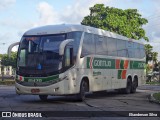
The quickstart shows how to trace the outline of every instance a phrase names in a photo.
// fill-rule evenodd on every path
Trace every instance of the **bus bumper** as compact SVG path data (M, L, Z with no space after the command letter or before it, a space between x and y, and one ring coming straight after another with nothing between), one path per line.
M54 84L47 86L43 86L37 87L39 86L34 87L28 86L24 86L17 83L15 83L15 87L17 95L18 94L22 94L26 95L24 94L37 95L61 95L68 94L66 90L64 88L64 84L59 82L59 83ZM61 82L63 82L62 80Z

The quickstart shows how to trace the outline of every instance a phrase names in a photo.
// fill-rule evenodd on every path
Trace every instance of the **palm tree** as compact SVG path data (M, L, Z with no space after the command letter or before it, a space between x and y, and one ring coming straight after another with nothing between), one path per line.
M145 48L146 58L146 63L147 65L149 60L150 62L152 60L152 56L150 55L152 55L152 51L153 47L149 44L145 44Z
M158 53L156 52L152 52L152 56L153 64L156 64L158 60L157 57L158 57Z

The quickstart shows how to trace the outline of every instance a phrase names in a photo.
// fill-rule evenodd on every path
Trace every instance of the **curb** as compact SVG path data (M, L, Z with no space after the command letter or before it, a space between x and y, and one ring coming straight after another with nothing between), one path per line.
M160 101L156 100L153 96L154 93L150 94L149 98L148 96L149 102L153 102L159 104L160 104Z

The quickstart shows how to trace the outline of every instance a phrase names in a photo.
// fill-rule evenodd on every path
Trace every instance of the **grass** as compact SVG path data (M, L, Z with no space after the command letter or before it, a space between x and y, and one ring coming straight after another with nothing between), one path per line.
M153 96L156 100L160 102L160 92L156 93L154 93Z
M151 82L146 82L146 84L151 85L160 85L160 82L157 82L153 81Z
M0 85L14 85L15 83L16 82L12 79L4 79L4 81L0 80Z

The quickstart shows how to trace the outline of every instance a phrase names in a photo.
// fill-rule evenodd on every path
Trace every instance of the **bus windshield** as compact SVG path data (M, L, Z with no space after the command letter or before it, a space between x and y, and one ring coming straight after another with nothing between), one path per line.
M59 48L60 43L64 40L65 40L65 34L59 34L59 35L41 36L36 37L28 36L22 38L19 49L18 61L17 62L19 69L23 70L22 69L26 69L24 71L27 71L26 73L30 73L28 71L31 71L36 70L34 73L40 72L47 73L58 71L59 63L60 63Z

